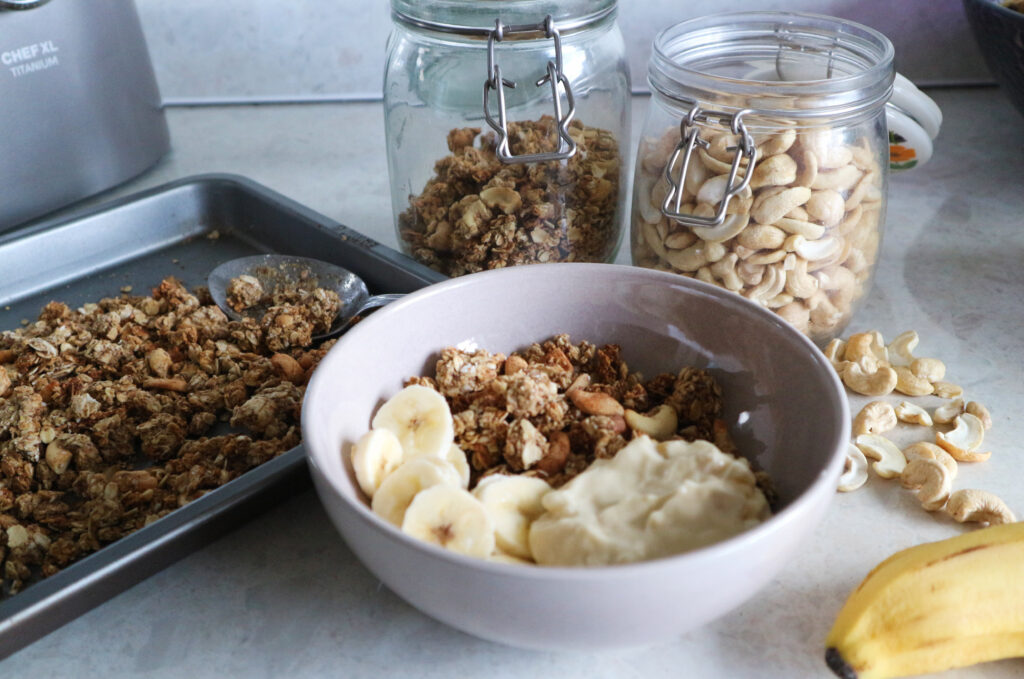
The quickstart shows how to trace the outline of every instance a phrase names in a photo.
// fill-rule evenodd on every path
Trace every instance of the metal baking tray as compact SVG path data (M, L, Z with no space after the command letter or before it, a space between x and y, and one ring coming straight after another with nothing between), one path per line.
M404 256L250 180L233 175L203 175L187 178L91 209L0 237L0 329L17 329L23 319L35 320L43 305L54 299L73 307L120 293L122 287L131 285L136 295L147 291L171 274L190 287L205 284L207 273L222 261L251 254L273 252L310 256L332 261L362 276L372 293L409 292L445 277ZM301 445L57 573L0 603L0 659L10 654L207 543L258 513L310 484Z

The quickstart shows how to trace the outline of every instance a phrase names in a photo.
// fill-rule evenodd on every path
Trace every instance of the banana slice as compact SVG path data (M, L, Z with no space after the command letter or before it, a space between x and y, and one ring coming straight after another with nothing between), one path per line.
M453 443L450 448L445 458L458 472L460 476L460 484L463 489L468 489L470 478L470 468L467 457L464 451Z
M489 561L508 564L521 565L529 565L533 566L537 564L531 560L523 559L500 551L496 551L486 558Z
M407 458L424 456L444 459L454 440L454 423L448 404L443 396L431 388L419 385L410 385L396 394L382 405L371 422L371 429L389 429L398 437Z
M403 532L422 540L465 555L486 558L491 555L495 547L495 536L494 525L484 505L465 489L446 485L437 485L418 492L406 511L401 527Z
M534 477L495 474L482 479L473 491L473 495L477 497L487 510L495 525L495 537L498 548L507 554L518 558L532 560L528 537L530 524L545 511L541 500L551 489L550 485L544 480Z
M351 454L351 460L359 486L368 497L372 498L384 479L392 472L400 466L403 460L403 450L400 442L393 432L387 429L373 429L362 436L353 447Z
M407 460L383 480L372 499L371 506L375 513L396 526L401 527L407 509L414 498L420 491L438 485L443 485L458 488L461 480L458 472L449 462L435 458L425 457Z

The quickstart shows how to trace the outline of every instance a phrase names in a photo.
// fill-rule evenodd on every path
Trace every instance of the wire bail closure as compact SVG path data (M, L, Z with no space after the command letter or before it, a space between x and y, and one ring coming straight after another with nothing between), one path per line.
M676 146L665 168L665 175L669 188L661 207L662 214L684 225L700 227L712 227L721 225L725 221L728 202L748 187L752 176L757 154L753 139L742 121L742 117L751 111L747 108L731 114L719 111L703 110L695 104L680 122L681 140ZM735 150L723 195L715 215L709 218L681 212L685 180L694 149L698 147L706 149L710 146L708 141L700 137L700 130L696 123L717 124L730 130L742 138L738 147L728 147L727 150ZM743 157L748 159L747 169L741 181L737 182L737 177ZM683 159L679 171L675 170L681 155Z
M575 102L569 81L563 72L562 53L559 33L550 14L540 24L506 25L499 19L495 20L495 27L488 35L487 58L488 79L484 82L483 99L483 112L487 123L499 136L496 148L496 155L501 162L507 164L559 160L566 160L575 155L578 147L568 132L568 126L575 113ZM534 33L543 31L545 37L554 40L555 59L547 61L546 74L534 83L538 87L550 83L557 128L558 147L557 151L532 154L512 155L509 145L509 135L504 88L516 88L516 83L502 77L500 67L495 58L495 43L514 33ZM498 120L493 119L489 106L489 95L492 90L496 91L498 103ZM568 109L563 117L559 83L564 90Z

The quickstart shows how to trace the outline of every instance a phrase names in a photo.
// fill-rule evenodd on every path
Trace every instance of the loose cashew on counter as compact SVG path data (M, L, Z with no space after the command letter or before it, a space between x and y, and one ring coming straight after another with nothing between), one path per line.
M876 461L870 466L881 478L895 478L900 476L906 467L907 461L902 451L890 440L884 436L873 434L866 434L855 437L855 444L867 457Z
M841 492L851 492L863 486L868 481L868 463L867 459L861 450L855 445L851 443L848 447L844 466L844 470L839 479L837 489Z
M1014 514L998 496L986 491L974 489L963 489L955 492L950 496L946 506L946 512L955 520L961 523L970 522L986 523L992 525L1016 522Z
M900 477L903 487L917 491L917 497L926 511L938 511L945 505L950 496L952 485L952 478L947 468L936 460L920 457L909 460Z
M991 452L977 451L984 439L984 425L978 417L968 413L964 413L953 420L954 428L948 432L936 432L935 442L949 453L956 460L964 462L978 462L986 460L991 456Z
M893 406L885 401L872 401L866 405L855 417L852 424L853 436L864 434L880 434L893 429L897 426L897 415Z
M661 214L667 190L664 174L670 151L679 141L679 129L675 125L658 138L645 138L640 146L631 244L636 264L693 276L733 291L771 309L814 340L834 336L849 319L855 304L864 294L880 243L882 156L866 137L850 141L839 130L811 129L751 130L757 150L757 160L751 171L743 158L737 176L742 178L750 171L749 187L728 202L726 222L716 227L689 227ZM707 216L714 215L723 196L738 136L722 130L701 128L700 134L709 144L692 155L678 206L679 213ZM716 258L700 257L708 243L720 244L722 255Z

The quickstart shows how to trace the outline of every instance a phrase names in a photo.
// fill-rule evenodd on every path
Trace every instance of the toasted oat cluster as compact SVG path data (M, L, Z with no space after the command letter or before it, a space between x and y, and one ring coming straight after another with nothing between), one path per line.
M435 173L419 196L410 196L410 206L399 218L400 235L413 256L430 267L452 276L526 263L568 261L605 261L618 243L617 211L621 166L617 139L608 131L586 126L575 119L568 127L579 148L569 161L502 164L495 154L495 134L480 135L480 128L456 128L447 135L450 154L435 163ZM512 154L530 154L551 150L556 121L546 115L537 121L509 123Z
M265 292L261 283L257 277L245 274L231 279L226 289L226 300L228 305L238 313L256 306L262 302Z
M539 476L557 488L587 468L596 459L613 457L635 435L646 434L656 439L710 440L724 452L735 454L736 450L722 418L722 391L713 376L704 370L684 366L677 374L663 373L645 381L639 374L630 372L618 345L597 346L585 341L575 344L564 334L507 356L482 350L443 349L434 377L417 377L407 381L432 387L447 398L455 423L455 442L468 456L473 474L471 487L483 476L497 473Z
M285 272L266 267L259 270L270 284L268 290L255 275L242 275L230 280L226 289L226 299L228 306L238 312L253 310L258 314L262 312L261 326L265 334L263 338L269 350L279 351L294 347L311 345L314 336L325 334L330 330L341 306L340 296L333 290L321 287L308 270L297 271L293 277Z
M300 443L299 409L308 377L330 344L311 349L299 315L277 314L270 319L230 321L202 289L195 295L169 277L148 296L111 297L75 310L55 301L46 305L36 322L0 335L0 599L143 526Z

